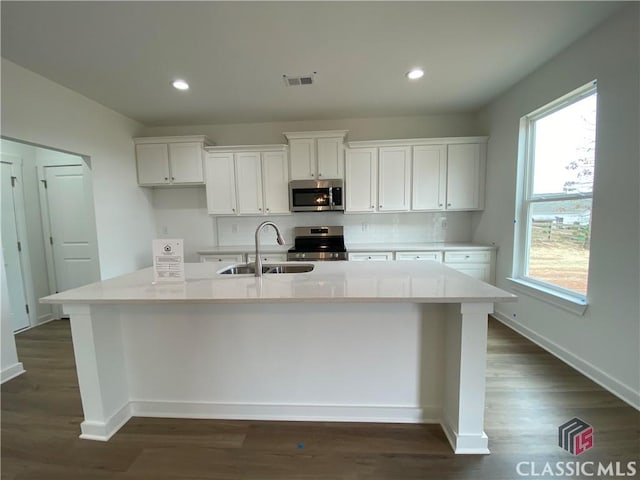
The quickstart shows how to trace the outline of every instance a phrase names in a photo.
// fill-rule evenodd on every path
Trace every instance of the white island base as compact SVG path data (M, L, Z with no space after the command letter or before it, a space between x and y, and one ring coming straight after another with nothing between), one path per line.
M456 453L489 453L487 439L483 429L487 319L493 304L383 304L338 304L190 305L129 306L86 305L65 306L65 311L70 314L77 368L85 419L81 426L81 438L106 441L133 416L187 418L383 422L440 423Z
M314 421L440 423L456 454L489 454L487 437L483 431L487 334L487 317L496 301L513 301L514 296L435 263L421 261L413 273L395 266L374 266L384 271L374 289L355 290L361 280L371 286L373 266L342 262L342 267L317 264L314 272L257 279L250 277L230 279L220 275L197 279L179 287L151 286L147 270L45 298L45 302L62 303L70 318L84 417L81 438L106 441L132 417L153 417Z

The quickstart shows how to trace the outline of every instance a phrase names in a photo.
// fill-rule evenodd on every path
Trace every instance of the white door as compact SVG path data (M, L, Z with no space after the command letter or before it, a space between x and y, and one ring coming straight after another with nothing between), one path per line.
M319 138L316 140L317 144L317 151L318 179L342 179L344 176L344 150L342 137L334 138Z
M262 159L264 205L266 214L286 214L290 213L289 207L288 186L289 181L287 160L285 152L262 152Z
M21 260L21 249L19 245L20 239L18 233L14 195L14 185L18 178L19 173L12 164L1 161L1 213L2 217L1 229L3 255L9 295L9 310L14 331L28 327L30 323L29 316L27 312L27 301L24 283L24 278Z
M345 161L345 177L346 201L345 210L351 212L371 212L376 210L375 206L377 199L377 148L357 148L347 150Z
M293 139L289 141L291 172L291 180L302 180L315 179L316 169L315 146L315 140L310 138L311 139Z
M242 152L236 154L236 172L237 186L238 210L240 214L263 214L262 180L260 152Z
M481 166L480 149L480 144L456 144L448 146L447 159L447 203L446 208L449 210L463 210L476 209L480 207L479 191L480 189L480 170Z
M208 213L213 215L230 214L236 214L236 207L237 203L236 198L236 185L234 161L234 157L233 153L213 153L207 155L205 161L205 182Z
M186 183L204 183L203 166L203 151L200 142L185 142L183 143L168 143L171 176L171 180L173 184Z
M446 199L446 150L444 145L430 145L428 146L419 146L413 147L412 173L412 210L443 210Z
M58 292L95 282L100 279L95 236L95 224L93 219L91 202L86 193L83 166L50 166L44 168L45 191L50 237L52 247L56 286Z
M409 207L410 172L411 152L410 147L385 147L379 149L379 165L378 210L382 212L385 211L407 211Z

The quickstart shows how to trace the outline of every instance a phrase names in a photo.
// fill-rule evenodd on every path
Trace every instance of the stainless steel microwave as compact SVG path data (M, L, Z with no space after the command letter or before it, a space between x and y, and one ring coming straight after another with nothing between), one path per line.
M344 211L344 194L343 187L344 183L342 179L331 179L329 180L294 180L289 183L289 193L290 211L294 212L311 211Z

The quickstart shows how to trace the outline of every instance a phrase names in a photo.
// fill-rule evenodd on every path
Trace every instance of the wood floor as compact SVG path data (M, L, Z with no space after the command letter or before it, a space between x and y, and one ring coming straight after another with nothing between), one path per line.
M486 431L490 439L491 455L454 456L438 425L411 425L149 419L133 419L107 443L77 439L82 415L68 321L57 321L17 335L18 354L28 373L2 385L1 466L3 480L110 479L114 480L279 479L329 480L488 479L494 480L520 478L516 470L517 462L536 462L540 469L548 462L592 461L596 462L637 461L640 454L640 413L495 320L490 320L487 388ZM594 427L594 448L575 458L557 446L557 426L576 416Z

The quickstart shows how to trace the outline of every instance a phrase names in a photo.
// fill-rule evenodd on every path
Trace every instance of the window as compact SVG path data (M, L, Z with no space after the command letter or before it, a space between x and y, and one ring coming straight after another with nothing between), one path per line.
M585 86L525 116L521 121L521 155L519 166L518 208L516 214L516 239L514 265L514 279L553 295L557 295L580 304L586 304L589 263L592 196L595 165L597 94L596 81Z

